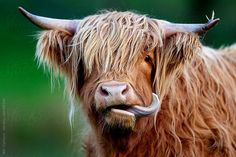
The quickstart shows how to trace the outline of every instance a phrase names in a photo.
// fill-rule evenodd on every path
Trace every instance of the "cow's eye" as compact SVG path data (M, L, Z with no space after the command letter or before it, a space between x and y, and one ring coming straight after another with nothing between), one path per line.
M152 58L148 55L146 55L144 60L149 63L152 63Z

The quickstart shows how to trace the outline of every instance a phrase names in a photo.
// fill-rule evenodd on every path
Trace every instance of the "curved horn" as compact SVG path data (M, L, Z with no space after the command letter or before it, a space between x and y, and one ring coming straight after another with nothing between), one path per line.
M44 17L35 15L30 13L21 7L18 8L21 13L34 24L39 27L43 29L49 30L54 29L59 29L67 31L73 34L76 30L78 23L79 25L79 20L75 20L57 19Z
M166 37L167 37L179 32L190 32L195 33L199 35L201 35L205 33L215 26L220 20L219 18L215 19L212 19L208 20L208 22L204 24L182 24L170 23L166 21L161 20L157 20L157 21L160 25L164 31Z
M160 102L158 96L156 94L152 93L152 102L149 107L138 106L136 105L128 109L127 111L132 113L136 116L140 117L141 116L147 116L152 114L160 110Z

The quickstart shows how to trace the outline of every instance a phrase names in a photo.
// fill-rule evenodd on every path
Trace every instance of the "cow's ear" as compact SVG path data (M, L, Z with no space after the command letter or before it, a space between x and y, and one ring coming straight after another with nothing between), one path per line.
M164 44L159 53L157 53L156 62L157 67L156 70L155 77L156 87L156 91L161 92L159 93L163 96L168 92L169 86L170 82L171 83L175 81L172 79L177 79L180 75L180 74L184 69L195 57L200 51L201 49L201 44L199 38L199 36L193 33L177 33L164 41Z
M171 71L176 69L180 66L187 62L192 60L196 54L197 55L200 51L201 49L201 45L200 40L198 35L194 33L178 33L176 34L171 36L170 38L166 39L163 50L162 57L164 57L163 60L164 61L166 62L166 65L168 68L166 72L169 73L171 73Z
M39 40L38 38L36 57L38 59L39 63L48 66L50 70L66 74L70 74L71 72L71 61L70 57L71 53L71 48L72 36L69 32L57 30L50 30L46 31L42 31L39 35Z

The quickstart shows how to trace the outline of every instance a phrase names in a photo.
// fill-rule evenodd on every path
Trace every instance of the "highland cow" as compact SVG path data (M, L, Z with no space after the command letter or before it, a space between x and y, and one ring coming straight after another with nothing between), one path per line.
M31 14L20 7L19 10L32 22L41 28L46 29L39 36L36 55L40 63L47 65L50 70L63 74L66 81L66 87L72 100L80 100L81 107L89 123L90 129L84 141L84 148L88 157L175 157L236 157L236 45L218 50L203 46L198 37L213 27L220 20L212 18L205 24L175 24L167 21L151 18L131 12L124 12L108 11L79 20L63 20L47 18Z

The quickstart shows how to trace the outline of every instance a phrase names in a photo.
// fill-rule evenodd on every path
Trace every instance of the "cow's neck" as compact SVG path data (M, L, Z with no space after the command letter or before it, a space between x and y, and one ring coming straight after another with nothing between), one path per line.
M119 134L121 133L106 134L100 134L100 136L98 136L98 140L99 144L101 147L101 152L102 156L107 156L111 157L120 156L132 156L136 154L144 153L142 147L146 146L150 144L150 141L145 140L150 138L145 137L153 135L152 129L154 131L153 127L154 129L153 117L145 117L147 118L142 118L137 121L137 125L134 131L129 134L125 135Z

